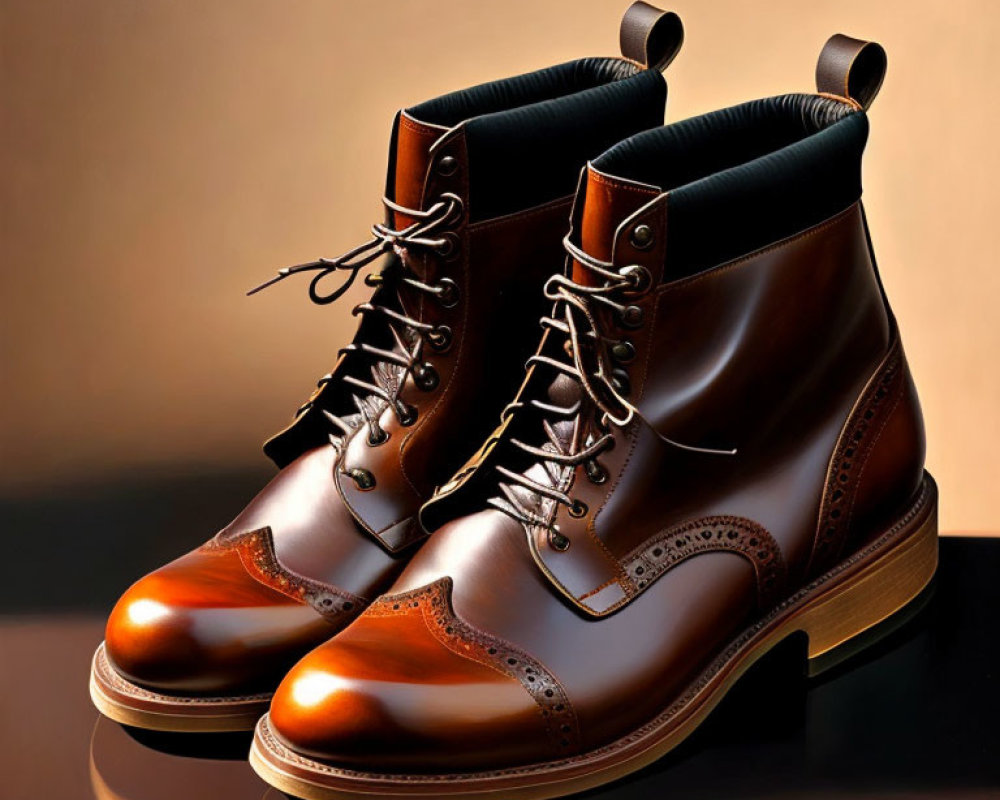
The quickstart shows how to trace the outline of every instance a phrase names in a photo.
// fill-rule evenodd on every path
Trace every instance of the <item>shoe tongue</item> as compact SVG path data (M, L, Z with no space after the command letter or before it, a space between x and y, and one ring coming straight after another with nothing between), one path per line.
M588 165L583 208L581 218L580 244L586 253L603 261L611 261L616 230L624 220L660 193L655 188L598 172ZM573 280L583 285L595 285L603 280L593 272L574 261L572 275Z
M396 138L395 171L393 186L394 200L401 205L415 209L421 208L425 183L430 161L430 151L433 144L448 130L444 127L423 123L410 116L405 111L400 114ZM398 230L411 224L415 221L407 215L395 214L394 225Z

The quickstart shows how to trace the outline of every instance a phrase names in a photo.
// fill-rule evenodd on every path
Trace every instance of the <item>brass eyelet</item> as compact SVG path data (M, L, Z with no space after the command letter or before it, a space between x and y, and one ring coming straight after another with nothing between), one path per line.
M608 472L595 460L585 461L584 469L587 476L591 483L598 485L605 483L608 478Z
M556 528L549 530L548 539L549 544L555 551L564 552L569 549L571 543L568 537L564 535Z
M437 387L439 383L439 376L432 364L426 362L416 366L413 371L413 375L414 381L419 388L424 391L431 391Z
M457 234L452 232L448 232L441 235L442 244L437 247L436 251L441 258L447 261L451 261L458 257L460 250L460 240Z
M448 350L452 343L453 337L451 328L446 325L437 325L427 333L427 339L432 348L438 352L444 352Z
M568 514L574 518L583 518L588 512L588 506L576 498L568 508Z
M637 329L643 326L645 313L640 306L633 305L629 305L619 314L619 322L621 326L630 329Z
M632 264L622 268L619 273L623 278L629 282L630 288L626 292L631 295L642 295L648 292L652 284L652 277L648 269L641 265L637 264Z
M612 357L619 363L624 364L631 363L634 359L636 355L636 351L632 342L627 339L622 339L614 344L611 348Z
M441 223L444 225L455 225L463 218L465 209L465 204L462 198L458 195L452 192L445 192L439 198L438 202L450 204L451 207L448 214Z
M630 235L630 242L637 250L645 250L652 246L655 240L653 229L647 224L638 224L632 231Z
M408 427L414 424L418 417L418 412L417 407L403 404L400 410L399 409L398 418L399 424L404 427Z
M437 298L441 305L446 308L454 307L459 302L460 292L458 285L452 279L445 277L438 280L438 287Z
M621 395L628 396L631 390L629 375L624 369L613 369L611 375L611 383L613 388Z
M372 472L366 469L360 468L352 468L345 472L355 483L358 489L362 491L368 491L374 488L376 484L375 478Z
M446 177L455 174L459 166L458 161L454 156L448 155L443 155L437 162L436 168L438 173Z

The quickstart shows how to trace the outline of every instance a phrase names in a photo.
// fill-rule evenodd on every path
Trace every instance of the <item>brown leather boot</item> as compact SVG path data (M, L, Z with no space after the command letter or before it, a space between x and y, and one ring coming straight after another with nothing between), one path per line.
M375 292L354 311L361 319L356 336L291 425L264 446L281 471L234 521L205 545L146 576L124 594L109 617L105 642L96 652L90 689L100 711L126 724L168 730L252 729L286 669L306 652L347 625L392 582L426 536L416 514L436 486L446 481L494 426L536 343L535 322L544 309L543 282L563 262L560 244L581 165L624 137L662 124L667 87L660 72L676 54L683 37L678 17L639 3L622 21L624 58L588 58L442 96L398 113L393 128L386 196L387 222L373 227L373 239L341 257L286 268L264 286L300 272L311 274L310 297L319 304L337 299L367 264L386 253L380 272L365 279Z
M910 602L929 582L936 567L936 488L925 472L922 416L893 318L876 272L860 198L860 165L869 127L865 110L880 86L886 59L880 46L837 36L823 49L818 68L819 93L767 98L633 136L588 165L566 243L571 270L546 284L554 308L523 387L486 446L421 512L426 525L437 530L389 591L345 631L304 658L283 681L256 735L250 761L267 782L306 798L453 796L538 799L580 791L628 774L668 751L696 727L749 665L777 642L803 631L814 663Z

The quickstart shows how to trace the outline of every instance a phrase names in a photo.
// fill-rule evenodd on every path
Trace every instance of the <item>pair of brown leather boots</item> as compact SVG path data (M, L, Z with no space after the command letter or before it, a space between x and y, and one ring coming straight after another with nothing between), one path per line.
M588 58L442 96L401 111L394 120L383 224L374 225L372 239L341 257L284 269L276 280L307 271L313 301L332 302L378 257L356 335L291 425L264 447L282 470L235 520L208 543L136 582L116 605L94 662L90 689L101 712L130 725L183 732L257 728L250 762L280 790L306 797L553 797L605 783L653 761L693 730L751 663L784 638L803 631L813 665L916 598L936 567L936 489L925 471L923 421L894 320L877 273L861 201L860 170L871 104L887 67L882 47L837 35L822 48L815 93L766 98L662 127L666 88L662 75L684 38L678 17L638 1L624 15L621 58Z

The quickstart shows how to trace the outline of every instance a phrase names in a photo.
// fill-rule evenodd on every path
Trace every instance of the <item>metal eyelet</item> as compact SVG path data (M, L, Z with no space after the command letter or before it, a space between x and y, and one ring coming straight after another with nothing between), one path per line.
M631 305L623 309L619 316L619 323L624 327L630 329L638 329L643 325L645 313L641 307L635 305Z
M437 325L427 333L427 339L432 348L438 352L443 352L448 350L451 346L453 337L451 328L446 325Z
M437 162L436 168L438 173L446 177L454 174L458 169L459 164L457 159L450 155L443 155Z
M374 447L380 446L389 440L390 434L382 428L377 428L378 434L374 431L370 431L367 438L367 442L369 446Z
M441 305L446 308L454 307L458 303L460 296L460 291L458 286L454 281L446 277L438 280L438 287L437 298Z
M553 549L560 552L564 552L569 549L571 543L568 537L564 535L557 529L550 529L548 536L548 543Z
M415 366L413 373L414 381L419 388L424 391L430 391L436 388L439 383L439 376L432 364L426 362Z
M629 282L631 288L626 291L630 294L642 295L649 291L652 284L652 278L648 269L638 264L634 264L623 267L618 273Z
M640 224L635 227L630 235L630 242L637 250L645 250L652 246L655 237L652 228L646 224Z
M376 484L375 478L372 472L366 469L360 468L353 468L346 471L346 473L355 483L360 491L368 491L374 488Z
M448 261L453 260L459 255L460 249L460 240L457 234L449 232L441 235L442 244L437 247L436 251L442 259Z
M441 223L447 226L457 224L464 217L465 204L462 198L458 195L452 192L445 192L439 197L438 202L450 204L450 209L448 214Z
M568 508L568 514L574 518L583 518L588 512L588 506L576 498Z
M608 475L607 471L595 460L585 461L584 468L585 472L590 482L596 485L600 485L606 482Z
M629 375L624 369L613 369L611 376L611 383L614 389L620 394L625 396L629 395L631 389Z
M615 343L611 348L612 357L619 363L626 364L632 362L636 355L636 351L632 342L627 339L623 339Z
M418 417L418 412L417 407L403 404L398 413L398 420L400 425L404 427L408 427L415 423Z

